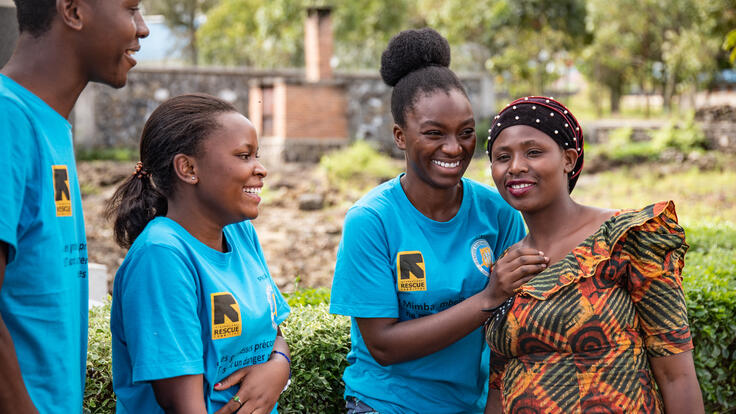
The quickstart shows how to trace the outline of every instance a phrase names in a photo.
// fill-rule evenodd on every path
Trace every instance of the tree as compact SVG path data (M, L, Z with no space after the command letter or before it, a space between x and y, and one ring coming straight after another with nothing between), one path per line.
M611 112L618 112L620 97L631 88L646 93L658 92L663 98L665 109L671 109L673 97L687 88L695 88L714 72L719 50L719 44L724 35L723 29L724 21L733 20L733 0L715 0L704 2L697 0L619 0L614 2L607 0L588 0L589 28L594 39L581 55L582 70L591 81L609 89Z
M307 6L320 6L320 2L305 0L224 0L208 13L206 23L201 27L199 43L205 61L219 64L252 66L263 68L286 67L298 67L303 65L303 47L304 21ZM333 30L335 38L335 55L339 68L376 68L382 51L391 35L403 25L408 15L407 0L364 0L359 2L347 0L333 2Z
M212 7L219 1L216 0L151 0L146 3L147 14L160 14L164 16L167 26L176 31L182 32L187 39L188 61L195 66L198 62L197 33L199 19Z
M565 66L564 61L569 58L570 53L580 48L586 41L585 19L586 13L585 0L481 0L469 2L434 0L417 0L420 10L424 11L427 23L446 35L460 52L458 65L473 69L487 70L502 77L512 96L544 93L549 83L557 76L557 69Z

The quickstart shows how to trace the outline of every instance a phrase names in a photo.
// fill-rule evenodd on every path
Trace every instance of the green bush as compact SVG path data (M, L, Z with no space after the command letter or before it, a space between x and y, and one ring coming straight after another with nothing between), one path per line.
M687 255L684 273L684 285L693 340L695 346L694 355L696 369L706 406L706 413L727 413L736 410L736 315L736 232L731 224L721 226L707 225L687 229L691 248ZM328 310L329 292L326 288L300 289L286 296L293 311L282 327L292 353L292 384L279 401L281 413L344 413L342 373L347 365L346 356L350 346L350 320L346 317L331 315ZM112 390L109 314L109 300L105 307L93 309L90 313L90 337L84 412L105 414L114 412L114 396Z
M104 306L91 309L89 313L89 328L86 382L83 407L85 413L98 414L114 413L115 409L115 398L113 393L112 378L111 345L110 320L110 310L111 302L109 296Z
M346 355L350 348L350 321L349 317L330 315L327 303L313 306L294 307L290 316L282 325L282 331L287 339L292 357L292 384L279 400L280 413L341 413L345 411L345 404L343 399L344 385L341 378L344 370L347 366Z
M701 128L696 124L693 111L688 114L679 121L672 121L663 128L655 132L652 138L652 145L656 150L661 151L667 149L673 149L683 153L688 153L694 151L703 150L707 148L707 139Z
M328 154L322 157L320 161L320 166L326 172L329 183L341 189L357 185L369 188L381 182L392 178L398 174L400 170L397 164L389 157L380 153L365 141L356 141L348 147Z

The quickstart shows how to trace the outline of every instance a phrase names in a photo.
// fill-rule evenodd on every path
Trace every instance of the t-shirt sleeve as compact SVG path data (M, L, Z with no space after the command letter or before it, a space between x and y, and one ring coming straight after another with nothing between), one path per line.
M198 310L200 306L197 285L193 269L179 253L167 247L151 245L137 252L138 256L130 262L123 275L126 279L122 286L124 290L121 296L122 326L133 368L133 382L148 381L185 375L204 374L204 353L202 341L202 334Z
M331 313L364 318L397 318L399 314L396 286L386 235L381 221L376 212L364 207L353 207L348 212L345 219L342 239L338 251L332 287L330 309Z
M506 229L506 231L499 231L500 236L501 234L502 243L499 250L499 254L503 252L523 238L526 234L526 228L520 212L510 209L507 212L507 223L500 223L500 229Z
M682 271L685 253L688 247L683 230L672 217L667 216L665 212L628 232L622 246L622 257L628 261L627 271L628 275L627 285L639 319L648 355L652 357L668 356L693 349L687 316L687 311L682 284Z
M9 244L8 264L14 260L18 240L18 227L23 208L23 204L26 200L25 193L25 185L32 158L30 154L32 147L30 140L33 132L27 117L16 105L4 99L0 99L0 157L4 162L3 174L3 189L0 193L0 205L4 211L0 216L0 241Z

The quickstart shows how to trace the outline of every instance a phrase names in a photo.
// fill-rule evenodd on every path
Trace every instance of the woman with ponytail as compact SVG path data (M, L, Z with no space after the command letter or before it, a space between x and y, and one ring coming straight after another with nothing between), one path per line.
M250 220L258 216L259 195L267 172L257 159L258 143L254 126L229 104L212 96L197 94L175 97L158 107L145 124L140 143L140 160L134 171L116 191L108 206L108 216L113 219L116 242L130 250L115 276L111 319L114 387L118 413L276 413L275 404L290 378L289 349L277 326L288 316L289 309L271 278L257 237Z

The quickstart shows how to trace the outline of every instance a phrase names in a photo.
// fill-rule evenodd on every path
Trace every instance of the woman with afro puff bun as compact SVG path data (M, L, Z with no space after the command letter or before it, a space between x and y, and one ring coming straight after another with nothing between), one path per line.
M446 40L433 29L405 30L391 39L381 59L381 77L393 89L391 103L394 142L405 153L406 171L370 191L347 211L332 287L331 312L351 316L351 348L344 376L348 413L482 413L486 404L489 355L482 329L492 309L502 305L516 288L546 267L547 258L537 250L520 248L496 263L501 253L521 239L525 232L521 218L494 189L462 177L473 156L476 142L475 120L466 91L450 67L450 49Z

